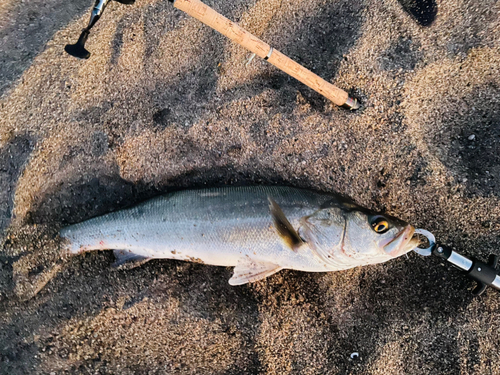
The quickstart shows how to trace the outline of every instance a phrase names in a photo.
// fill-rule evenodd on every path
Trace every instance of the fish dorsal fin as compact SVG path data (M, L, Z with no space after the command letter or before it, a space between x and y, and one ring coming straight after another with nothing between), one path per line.
M234 286L237 285L242 285L250 282L254 282L265 278L281 270L282 268L281 266L268 262L255 261L249 258L245 258L238 261L237 265L234 269L233 275L229 281L229 284Z
M129 269L137 267L143 264L152 259L152 258L145 257L134 253L127 250L113 250L113 253L116 259L116 260L112 265L113 268L122 269Z
M272 198L268 197L270 205L271 214L273 219L274 226L278 234L285 243L291 250L296 251L304 242L297 232L288 220L280 207Z

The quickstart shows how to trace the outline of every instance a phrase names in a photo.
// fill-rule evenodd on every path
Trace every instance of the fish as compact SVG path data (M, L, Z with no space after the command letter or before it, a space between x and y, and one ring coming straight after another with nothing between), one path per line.
M309 272L323 272L345 270L355 267L385 262L407 253L418 245L418 240L413 237L415 228L409 224L391 216L372 212L339 195L283 186L253 186L227 187L175 191L149 200L133 207L109 213L61 229L60 233L65 251L74 254L97 250L113 250L116 260L113 266L140 265L152 259L173 259L235 268L228 284L240 285L261 280L283 269L288 269Z

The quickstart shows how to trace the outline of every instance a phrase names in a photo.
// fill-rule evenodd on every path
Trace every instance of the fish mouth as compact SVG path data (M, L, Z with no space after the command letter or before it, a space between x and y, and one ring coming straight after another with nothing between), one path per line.
M413 237L415 230L414 226L408 225L405 229L401 230L395 238L383 247L385 252L392 257L396 257L402 255L415 248L419 243L418 239Z

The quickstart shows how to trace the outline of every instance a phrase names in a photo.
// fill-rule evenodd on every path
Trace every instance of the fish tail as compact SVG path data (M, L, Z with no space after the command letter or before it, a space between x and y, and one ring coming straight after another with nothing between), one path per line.
M60 236L62 240L60 245L61 253L64 255L69 255L78 254L84 251L86 251L80 248L80 246L74 244L70 239L66 237L61 233Z
M67 227L60 230L59 236L62 238L61 249L63 254L78 254L94 249L84 245L79 240L79 237L72 227Z

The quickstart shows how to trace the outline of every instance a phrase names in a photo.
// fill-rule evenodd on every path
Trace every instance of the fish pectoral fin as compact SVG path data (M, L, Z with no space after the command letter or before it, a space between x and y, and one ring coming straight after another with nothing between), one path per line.
M265 278L281 270L282 268L281 266L268 262L264 262L254 261L250 259L245 259L239 261L234 269L233 275L229 281L229 284L233 286L238 285L242 285L250 282L254 282Z
M304 245L304 242L297 232L288 220L280 207L272 198L268 197L270 205L271 214L273 219L274 226L278 234L286 245L292 250L296 252L300 246Z
M145 257L134 253L127 250L113 250L113 253L116 259L116 260L112 265L113 268L122 269L129 269L137 267L143 264L152 259L152 258Z

